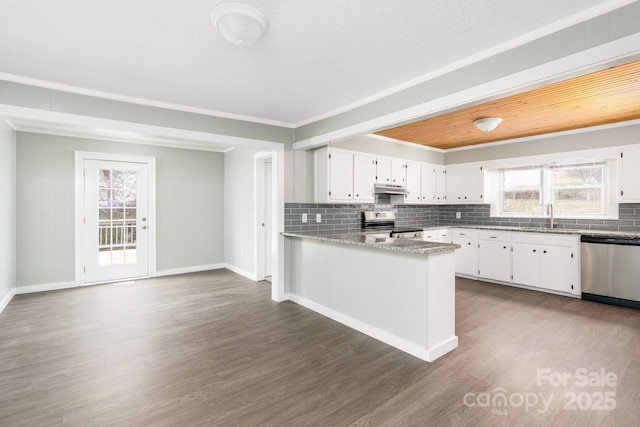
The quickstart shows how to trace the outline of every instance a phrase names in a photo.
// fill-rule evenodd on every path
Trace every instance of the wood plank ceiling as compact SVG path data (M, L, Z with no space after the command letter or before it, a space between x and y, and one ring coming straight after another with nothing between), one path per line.
M378 135L441 149L448 149L587 127L631 120L640 118L640 60L595 72L496 100L377 132ZM473 125L473 121L483 117L501 117L504 121L492 132L482 132Z

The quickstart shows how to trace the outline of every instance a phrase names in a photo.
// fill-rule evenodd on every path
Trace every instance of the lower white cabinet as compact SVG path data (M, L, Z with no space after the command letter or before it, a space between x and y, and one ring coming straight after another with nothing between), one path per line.
M563 236L545 235L537 233L514 233L512 243L513 250L512 255L513 282L526 285L557 291L576 294L580 294L579 257L579 236Z
M456 274L494 281L509 283L569 294L580 295L580 235L559 235L548 233L532 233L528 232L480 230L457 228L452 230L452 242L458 244L462 247L456 250L455 267Z
M440 229L423 229L423 241L432 241L442 243L451 243L451 230L448 228L444 228Z
M487 232L483 230L478 232L478 271L477 276L483 278L505 282L510 282L511 278L511 266L510 237L509 233L501 232Z
M464 229L454 229L451 230L452 238L452 243L460 245L460 248L455 251L455 273L458 275L467 276L471 277L476 276L477 266L477 255L478 251L477 244L477 234L474 230Z

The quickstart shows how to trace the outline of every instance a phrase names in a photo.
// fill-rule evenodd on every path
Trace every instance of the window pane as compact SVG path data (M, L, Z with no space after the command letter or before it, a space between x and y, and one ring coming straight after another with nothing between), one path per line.
M510 213L539 213L541 208L540 197L540 192L537 190L533 191L503 191L503 212Z
M570 186L602 185L603 169L600 165L593 167L563 168L555 169L555 187Z
M541 177L540 169L524 169L520 170L505 170L503 173L503 181L504 189L513 189L525 187L540 187Z
M555 211L558 213L602 213L602 207L601 188L588 188L586 189L556 189L554 193L555 205Z
M532 169L522 169L504 170L502 173L502 213L541 213L541 168L534 168Z

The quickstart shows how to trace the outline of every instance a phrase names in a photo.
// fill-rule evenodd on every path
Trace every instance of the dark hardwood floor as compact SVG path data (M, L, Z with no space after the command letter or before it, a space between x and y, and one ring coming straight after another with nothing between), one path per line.
M225 270L137 281L134 285L107 285L16 296L0 316L0 426L218 426L297 426L388 425L445 426L547 425L554 426L631 426L640 424L640 311L457 278L457 349L430 364L395 349L290 302L278 304L270 300L270 283L252 282ZM599 382L601 368L609 375L607 384ZM583 386L584 377L582 368L592 383Z

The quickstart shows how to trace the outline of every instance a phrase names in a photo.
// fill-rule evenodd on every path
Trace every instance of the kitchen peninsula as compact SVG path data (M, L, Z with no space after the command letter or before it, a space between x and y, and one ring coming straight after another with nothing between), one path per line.
M457 347L458 339L455 333L455 303L454 252L460 245L405 239L382 238L357 232L343 234L315 232L306 233L284 232L287 279L285 285L289 299L319 313L426 361L432 361Z

